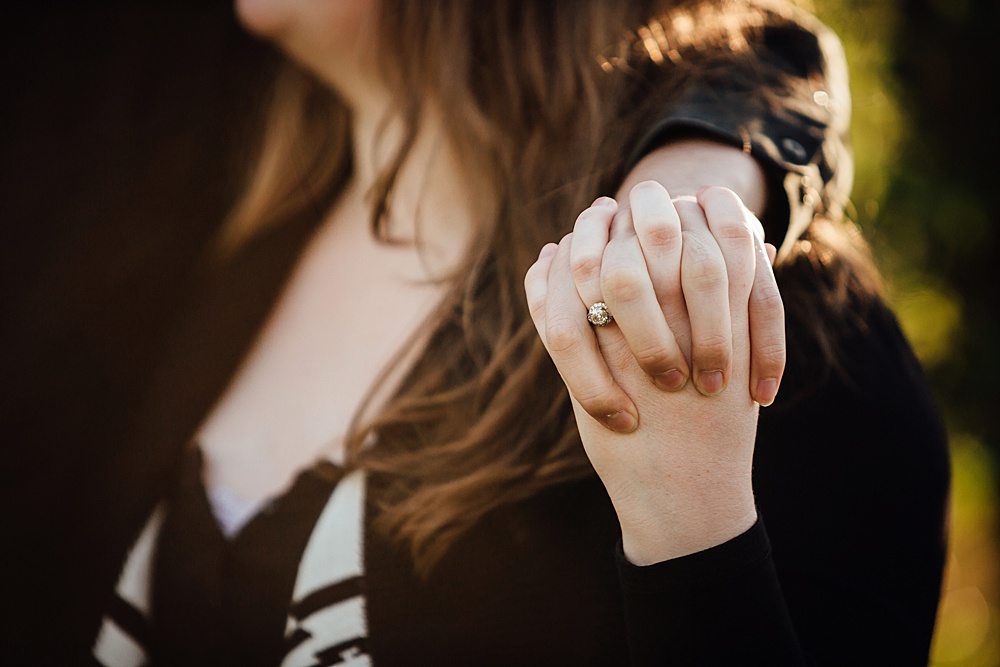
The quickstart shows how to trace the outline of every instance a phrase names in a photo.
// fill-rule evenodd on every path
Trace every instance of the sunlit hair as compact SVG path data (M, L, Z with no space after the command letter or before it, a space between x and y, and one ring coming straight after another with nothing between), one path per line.
M751 92L784 85L757 62L753 44L763 20L782 21L750 1L669 3L651 0L526 0L386 2L380 8L381 66L397 97L405 128L401 151L376 183L372 212L373 229L383 239L395 178L408 155L426 98L435 97L459 154L497 198L497 209L477 222L479 237L450 283L448 294L434 318L434 332L395 396L367 423L356 424L347 444L348 466L367 468L379 489L376 527L410 548L419 571L427 573L455 540L486 513L560 483L594 475L581 446L567 392L535 332L526 307L522 280L541 246L569 232L577 214L599 195L613 195L625 172L630 148L691 81L743 79ZM259 158L246 193L231 215L224 242L232 246L261 228L304 215L324 215L351 174L350 116L335 94L290 63L278 78ZM832 187L820 193L822 217L778 267L791 331L805 332L790 347L819 347L831 361L835 358L834 329L849 301L874 293L878 282L864 245L840 216L844 198Z

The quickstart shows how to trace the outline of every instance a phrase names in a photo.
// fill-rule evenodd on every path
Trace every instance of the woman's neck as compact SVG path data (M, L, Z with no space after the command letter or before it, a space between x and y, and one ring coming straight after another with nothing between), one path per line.
M414 243L424 252L430 273L440 275L455 267L461 260L485 217L495 205L494 197L487 193L472 191L471 183L477 182L470 173L472 165L462 160L445 130L444 118L437 104L428 103L424 107L413 145L397 175L392 189L386 230L391 238ZM404 121L394 108L391 95L370 95L353 105L354 175L344 197L361 197L366 210L370 210L376 183L395 157L404 137Z

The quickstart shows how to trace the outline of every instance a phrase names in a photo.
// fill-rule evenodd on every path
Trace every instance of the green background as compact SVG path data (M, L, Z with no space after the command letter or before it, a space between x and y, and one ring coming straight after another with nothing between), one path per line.
M841 36L849 61L854 112L852 138L857 168L851 215L871 242L887 281L890 300L931 379L948 426L953 468L952 508L948 568L931 665L1000 666L1000 552L998 548L997 475L1000 446L1000 404L995 387L1000 368L1000 272L997 267L1000 220L1000 143L997 139L997 108L990 102L1000 81L1000 36L1000 1L987 0L805 0L798 4L812 10Z

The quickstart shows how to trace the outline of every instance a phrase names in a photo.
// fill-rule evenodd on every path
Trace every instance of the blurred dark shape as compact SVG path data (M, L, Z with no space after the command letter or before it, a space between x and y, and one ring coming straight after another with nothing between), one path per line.
M193 273L235 196L250 155L248 148L277 58L272 50L248 36L235 20L231 2L214 1L176 4L34 2L0 12L0 262L0 532L8 541L0 567L3 618L18 620L47 564L75 557L61 551L56 535L62 533L77 481L87 478L122 445L122 434L193 287ZM5 624L3 644L18 638L18 624Z
M103 8L48 2L3 17L0 62L4 86L0 156L0 284L2 303L0 374L4 435L2 486L17 482L22 464L44 462L60 469L50 457L74 457L74 475L85 469L89 444L104 441L129 413L141 378L150 368L184 298L192 268L232 201L241 171L241 150L250 134L272 55L237 26L229 3L213 2L194 7L171 8L124 4Z

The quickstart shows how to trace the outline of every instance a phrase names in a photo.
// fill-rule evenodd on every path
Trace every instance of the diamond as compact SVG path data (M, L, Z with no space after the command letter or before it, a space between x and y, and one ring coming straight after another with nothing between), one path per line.
M590 323L599 327L605 326L613 321L613 318L606 305L604 302L598 302L589 307L587 318Z

